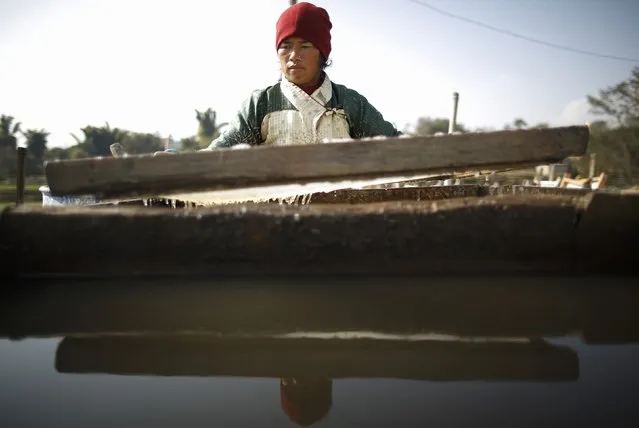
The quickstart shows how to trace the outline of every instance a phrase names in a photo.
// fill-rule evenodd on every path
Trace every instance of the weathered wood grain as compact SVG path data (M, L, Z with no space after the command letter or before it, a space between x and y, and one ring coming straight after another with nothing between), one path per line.
M218 339L211 337L192 335L168 336L99 337L85 338L67 337L59 343L55 357L55 367L58 372L79 374L98 373L125 375L169 376L229 376L281 378L286 377L339 379L344 378L386 378L441 381L479 380L542 381L576 381L579 377L579 360L576 352L567 347L553 346L543 342L514 343L417 342L372 340L278 339Z
M561 272L638 273L635 254L639 216L628 207L637 207L638 195L612 195L595 192L583 196L507 195L448 199L436 201L402 201L362 204L323 204L303 206L246 204L197 209L169 210L128 207L83 208L24 207L6 208L0 224L0 252L3 262L2 271L10 275L61 274L108 275L148 274L152 275L175 274L185 275L222 273L235 275L311 273L315 274L362 273L424 274L447 273ZM611 226L606 219L617 219L617 226ZM592 203L603 197L605 203Z
M409 179L414 176L478 169L494 169L526 166L560 161L566 157L585 153L589 138L589 130L585 125L537 130L504 131L440 136L359 140L343 143L278 147L259 146L243 150L220 149L208 152L186 153L175 156L159 156L141 155L124 158L97 158L48 162L44 168L52 195L70 195L93 194L103 198L153 196L202 191L232 189L266 186L394 177Z
M509 195L465 198L420 202L401 201L373 204L291 206L287 205L226 205L215 208L175 210L157 210L129 207L90 208L52 207L23 207L6 210L2 223L3 244L6 260L13 260L5 268L17 274L128 274L141 271L148 274L259 273L381 273L521 271L571 269L580 264L581 256L574 253L573 238L575 224L581 209L576 198Z

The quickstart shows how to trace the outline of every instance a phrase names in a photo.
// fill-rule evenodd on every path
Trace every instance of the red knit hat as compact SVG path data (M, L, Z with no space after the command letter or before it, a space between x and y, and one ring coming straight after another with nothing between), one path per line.
M325 59L328 59L331 51L331 34L332 24L326 10L306 2L300 2L286 9L277 21L276 30L276 49L278 49L283 40L289 37L299 37L313 44L323 55Z

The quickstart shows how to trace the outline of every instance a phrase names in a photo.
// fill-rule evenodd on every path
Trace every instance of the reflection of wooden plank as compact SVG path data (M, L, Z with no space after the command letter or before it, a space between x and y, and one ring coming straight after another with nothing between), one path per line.
M469 337L529 337L538 338L579 334L588 342L639 342L639 287L635 286L636 278L503 277L499 278L384 278L331 277L325 278L233 279L229 278L193 279L174 278L136 279L113 281L52 280L44 281L22 281L11 293L7 291L0 300L0 337L60 336L85 334L194 331L225 335L241 334L256 335L300 331L323 332L362 331L404 335L432 333Z
M354 378L394 378L445 381L475 380L546 381L573 381L579 378L579 361L576 353L569 348L551 346L545 343L491 343L477 344L453 342L402 342L371 340L277 339L262 339L218 340L209 338L188 336L160 337L122 337L66 338L58 345L55 364L57 371L64 373L101 373L131 375L179 376L299 377Z
M50 162L44 167L52 195L70 195L93 194L103 197L132 197L263 186L363 179L434 174L473 169L496 169L552 162L585 152L590 133L585 125L540 130L501 131L488 133L474 133L433 137L420 137L361 140L344 143L274 147L260 146L244 150L216 150L208 152L186 153L175 156L158 156L142 155L123 158L99 158Z

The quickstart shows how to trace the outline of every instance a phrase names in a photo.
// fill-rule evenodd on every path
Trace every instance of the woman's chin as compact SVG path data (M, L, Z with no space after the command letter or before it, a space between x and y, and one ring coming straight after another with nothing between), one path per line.
M308 79L308 77L304 75L306 74L295 70L293 70L286 73L287 78L290 82L300 86L309 84L311 79Z

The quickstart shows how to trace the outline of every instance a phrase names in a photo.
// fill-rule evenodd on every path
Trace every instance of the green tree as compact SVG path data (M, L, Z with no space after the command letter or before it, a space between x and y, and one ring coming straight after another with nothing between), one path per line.
M15 118L13 116L5 115L4 114L0 116L0 147L7 147L15 151L17 147L17 136L20 132L21 122L14 122Z
M481 127L477 127L472 131L475 132L494 132L497 130L493 127L487 126L479 126Z
M503 130L524 129L528 127L528 125L526 121L522 118L515 118L511 123L507 123L503 126Z
M76 145L76 146L69 147L67 151L68 155L68 159L80 159L87 158L93 156L87 150L85 145Z
M587 99L590 105L590 112L603 118L590 124L591 136L588 150L588 154L594 153L598 170L608 173L610 177L609 182L621 186L627 186L636 183L639 179L639 67L634 67L629 78L600 90L598 96L588 95ZM584 164L582 169L586 170Z
M65 160L70 158L70 153L68 149L57 147L47 149L44 155L44 161L55 160Z
M82 139L73 134L71 134L76 141L78 146L82 147L82 151L86 153L88 157L105 156L111 156L110 150L110 146L115 143L121 143L128 133L117 128L111 128L108 122L104 125L106 126L98 127L89 125L81 129L83 135Z
M43 170L44 156L47 150L47 141L49 133L43 129L38 130L36 129L30 129L23 133L26 139L27 152L26 173L29 175L38 174L42 174Z
M549 124L544 122L542 122L533 126L532 129L546 129L550 128Z
M126 153L131 154L146 154L164 150L164 141L160 135L148 133L139 133L125 132L121 139L121 143Z
M15 177L17 170L17 158L16 154L17 142L17 136L19 135L21 123L15 121L15 117L4 114L0 116L0 180L4 180Z
M531 126L522 118L516 118L510 123L508 123L503 126L503 130L510 130L533 129L544 129L551 128L549 124L545 122L541 122Z
M448 133L450 119L445 118L419 117L414 128L413 134L423 136L430 136L440 132L445 134ZM455 131L460 132L467 132L466 128L463 124L458 122L455 126Z
M608 183L613 186L624 187L630 186L639 182L639 127L610 127L599 124L594 127L590 124L591 135L587 152L578 165L581 176L588 176L590 154L595 154L595 159L597 174L603 171L608 175Z
M598 96L587 95L587 99L590 105L590 113L614 120L614 125L619 126L639 126L639 66L635 66L631 72L631 76L627 79L623 81L600 90Z
M227 123L217 124L217 113L209 107L208 109L202 112L195 110L198 123L198 129L197 134L200 148L208 147L212 141L220 135L220 131L223 126L227 125Z
M523 119L521 118L517 118L513 120L513 127L516 129L524 129L528 127L528 126L527 122Z
M199 139L194 136L190 136L192 137L188 137L180 139L181 149L184 151L196 151L201 148L200 146Z

